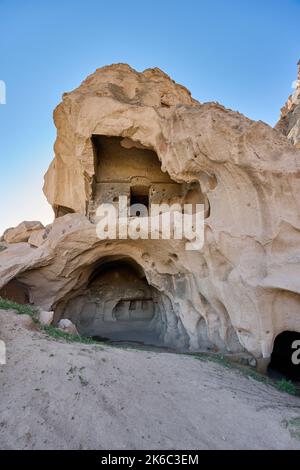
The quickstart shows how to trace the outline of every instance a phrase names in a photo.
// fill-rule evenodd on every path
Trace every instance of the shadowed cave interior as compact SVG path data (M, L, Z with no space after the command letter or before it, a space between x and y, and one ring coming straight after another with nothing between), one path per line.
M270 376L279 377L283 377L295 381L300 382L300 364L294 363L293 364L292 355L295 359L299 358L300 361L300 353L297 355L297 349L300 350L300 333L295 331L284 331L278 335L275 339L272 353L271 357L271 361L268 368L268 372ZM297 347L293 347L293 343L297 341L299 342Z
M0 297L19 304L28 304L29 302L29 292L27 286L25 285L21 282L16 279L13 279L0 289Z
M148 210L151 204L192 204L194 213L196 209L195 204L204 204L207 212L209 204L207 199L202 192L199 182L195 181L190 183L179 183L172 180L167 172L162 172L161 163L157 155L154 151L142 145L127 138L93 135L92 142L95 174L93 182L93 194L88 210L89 217L93 222L98 205L105 203L118 204L120 194L127 197L129 206L136 204L144 204ZM131 215L137 215L133 210Z
M178 321L172 309L171 302L155 288L148 284L143 270L134 260L125 257L120 259L107 259L100 261L90 277L86 287L69 300L63 310L61 317L68 318L75 324L80 334L100 340L107 339L114 341L125 341L138 342L150 345L161 346L176 346L178 341Z

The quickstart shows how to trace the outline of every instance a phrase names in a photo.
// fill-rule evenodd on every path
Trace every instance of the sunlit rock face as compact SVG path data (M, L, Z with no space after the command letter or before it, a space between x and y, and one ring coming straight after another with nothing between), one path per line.
M75 323L80 333L85 335L126 339L168 346L183 350L206 350L250 353L257 358L270 358L275 337L284 330L300 331L299 260L300 247L299 186L300 152L282 133L261 122L255 122L216 103L201 104L193 99L187 89L177 84L157 68L139 73L123 63L99 69L84 81L80 87L64 96L54 115L57 132L54 159L46 175L44 191L56 214L56 219L38 248L25 243L9 244L0 253L0 287L14 279L26 287L30 301L45 309L55 311L55 319L68 318ZM154 240L148 239L100 240L96 235L95 214L98 205L103 202L116 203L118 194L125 194L131 202L158 203L188 202L205 204L205 243L200 251L186 251L184 240Z
M294 93L290 95L285 105L281 110L281 115L279 120L275 127L275 128L283 133L296 147L300 149L300 59L298 65L298 74L297 79L293 84L295 89Z

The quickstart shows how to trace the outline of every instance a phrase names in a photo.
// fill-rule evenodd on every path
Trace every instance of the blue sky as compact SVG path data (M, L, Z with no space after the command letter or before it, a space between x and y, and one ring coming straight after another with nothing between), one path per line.
M7 105L0 105L0 156L1 160L0 199L0 231L23 220L39 219L46 223L52 219L52 213L42 193L43 176L53 156L55 130L52 120L53 109L60 102L62 93L77 87L83 79L97 68L107 64L125 62L140 71L156 65L190 89L194 97L202 101L217 101L256 120L260 119L272 125L277 121L281 107L290 93L292 81L296 79L296 64L300 56L300 0L153 0L149 1L123 0L0 0L0 79L5 81L7 89Z

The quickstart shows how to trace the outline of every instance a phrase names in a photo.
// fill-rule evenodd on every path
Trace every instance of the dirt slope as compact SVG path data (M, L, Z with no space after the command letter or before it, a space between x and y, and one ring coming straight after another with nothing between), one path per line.
M290 424L300 417L300 400L276 390L271 387L240 375L237 371L224 368L220 365L181 355L70 343L56 341L35 329L29 317L19 316L12 312L0 311L0 337L6 341L8 352L8 364L0 367L0 449L7 449L251 449L300 449L300 441L291 435L295 433Z

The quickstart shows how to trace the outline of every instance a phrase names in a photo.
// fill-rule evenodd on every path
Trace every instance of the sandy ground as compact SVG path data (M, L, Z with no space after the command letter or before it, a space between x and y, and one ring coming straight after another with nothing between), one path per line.
M29 318L0 310L0 338L6 341L8 352L8 364L0 367L0 449L7 449L300 449L300 440L293 436L288 422L300 416L300 399L280 392L271 387L243 376L236 370L227 369L220 365L177 354L61 342L57 341L34 329Z

